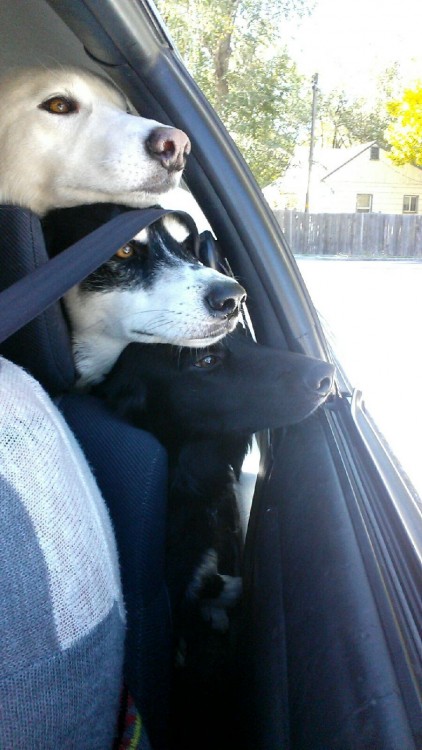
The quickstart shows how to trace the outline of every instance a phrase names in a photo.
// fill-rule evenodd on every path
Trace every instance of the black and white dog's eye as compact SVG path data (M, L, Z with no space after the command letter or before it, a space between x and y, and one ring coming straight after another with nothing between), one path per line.
M201 368L205 369L214 367L221 360L218 356L210 354L207 355L199 359L194 363L195 367Z
M68 98L59 96L56 96L49 99L42 103L39 107L53 114L62 115L70 114L76 112L78 109L77 103L73 100Z
M146 258L148 255L148 245L143 244L136 240L133 240L123 246L115 253L114 257L121 259L129 259L135 256L135 255L139 258Z
M131 243L129 243L119 248L119 249L115 254L116 257L123 259L132 258L135 253L135 249Z

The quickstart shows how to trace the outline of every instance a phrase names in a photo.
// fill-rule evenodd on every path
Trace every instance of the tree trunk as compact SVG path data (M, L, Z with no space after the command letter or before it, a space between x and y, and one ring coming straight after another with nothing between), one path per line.
M221 110L224 102L229 92L229 88L227 78L232 50L231 44L237 10L240 4L240 0L232 0L228 15L229 21L227 33L220 38L216 49L213 54L214 60L214 66L216 86L216 96L217 110Z

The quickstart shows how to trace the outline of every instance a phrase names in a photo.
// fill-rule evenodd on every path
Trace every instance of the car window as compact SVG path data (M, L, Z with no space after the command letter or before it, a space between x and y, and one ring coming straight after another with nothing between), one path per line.
M156 0L160 12L187 67L220 116L254 174L290 245L319 315L333 354L352 389L361 389L366 410L370 413L413 492L422 496L422 464L418 455L422 439L422 400L418 391L422 358L419 329L422 310L422 100L422 85L419 81L422 57L416 24L403 23L402 8L391 3L381 14L376 0L340 4L332 0L281 2L271 0L223 2ZM415 18L421 13L416 0L410 0L405 15Z

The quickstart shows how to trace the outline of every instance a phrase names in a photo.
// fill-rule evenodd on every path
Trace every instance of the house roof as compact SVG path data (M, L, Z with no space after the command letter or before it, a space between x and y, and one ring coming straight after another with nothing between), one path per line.
M365 144L360 144L354 147L351 147L347 149L339 149L339 151L342 151L346 157L346 159L341 161L341 163L336 166L321 179L324 180L359 156L367 150L373 146L378 146L380 148L375 140L373 141Z
M376 143L376 141L371 142L347 148L325 148L315 147L313 155L313 164L312 168L314 180L322 181ZM273 182L264 189L284 187L290 183L296 183L303 180L307 172L309 157L309 146L300 146L295 149L294 154L284 175Z
M363 143L347 148L323 148L315 147L313 155L312 174L313 183L322 182L365 152L373 146L377 146L383 151L387 151L375 141ZM309 146L300 146L296 148L285 174L266 187L263 192L281 189L285 191L294 190L305 180L308 172ZM414 165L408 165L420 171L421 167Z
M313 169L317 168L321 172L320 179L325 179L339 169L357 157L372 146L377 145L375 140L364 144L360 144L346 148L315 148L313 156ZM309 157L309 147L298 147L290 166L294 168L298 167L302 169L304 165L308 163Z

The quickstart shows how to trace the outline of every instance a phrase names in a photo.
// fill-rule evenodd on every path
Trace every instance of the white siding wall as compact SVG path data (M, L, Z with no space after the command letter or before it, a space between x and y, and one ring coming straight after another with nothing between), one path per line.
M396 166L389 159L386 152L380 149L380 160L369 160L370 150L368 149L320 183L312 186L310 212L327 213L353 213L356 209L356 194L361 193L373 194L372 212L399 214L403 213L403 195L419 195L418 213L422 213L422 170L410 165Z
M310 213L355 213L357 193L373 195L372 212L379 213L401 214L403 210L403 195L419 195L418 213L422 215L422 170L410 165L398 166L393 164L384 150L380 149L379 160L370 160L370 149L368 148L324 179L320 179L328 172L323 163L323 155L313 168L310 190ZM304 156L296 165L289 168L283 178L264 189L264 194L272 208L277 209L287 208L300 211L304 211L307 179L307 160ZM341 154L336 163L341 164ZM347 160L347 151L342 156Z

